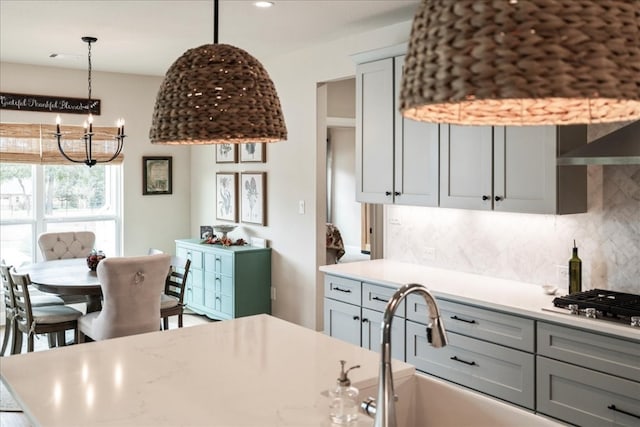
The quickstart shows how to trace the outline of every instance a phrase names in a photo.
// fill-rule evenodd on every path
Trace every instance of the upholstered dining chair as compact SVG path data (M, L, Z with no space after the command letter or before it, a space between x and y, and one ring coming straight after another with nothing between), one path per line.
M79 319L79 341L84 342L86 335L94 340L99 340L157 331L160 324L160 302L171 263L171 256L167 254L133 257L117 257L107 258L100 262L97 268L97 275L103 292L103 305L101 311L88 313Z
M46 232L40 234L37 241L42 255L45 260L50 260L74 258L86 258L94 247L95 241L95 234L90 231L81 231L71 232Z
M5 328L0 355L4 355L8 347L10 354L16 354L21 351L22 343L20 332L16 325L17 321L16 317L15 298L13 288L13 281L10 274L11 266L7 266L3 259L0 263L0 275L2 283L3 296L5 307ZM39 307L51 305L64 305L64 301L60 298L54 295L33 295L32 289L30 289L30 301L32 307ZM50 345L55 344L54 340L50 339Z
M27 336L27 351L31 353L34 349L34 336L39 334L63 332L70 329L74 331L74 343L78 343L78 319L83 313L65 305L48 305L36 307L32 306L29 291L29 286L31 282L28 274L19 274L14 271L9 272L12 281L12 285L14 301L14 315L16 330ZM63 339L57 344L61 346L67 345Z
M191 260L173 257L171 270L165 281L165 285L164 292L161 296L161 315L163 322L163 330L169 329L168 317L178 315L178 327L183 328L184 297ZM178 267L182 271L177 271Z

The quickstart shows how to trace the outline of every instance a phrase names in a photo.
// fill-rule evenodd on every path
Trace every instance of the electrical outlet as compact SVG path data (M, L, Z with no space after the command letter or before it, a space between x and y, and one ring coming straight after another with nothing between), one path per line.
M399 217L392 217L390 218L389 219L389 223L393 225L401 225L401 221Z
M557 283L560 285L567 284L569 280L569 271L568 266L562 265L556 265L556 271Z
M435 261L436 256L436 252L435 248L431 247L427 247L429 248L425 248L425 253L424 251L425 257L425 259L428 261Z
M275 287L271 287L271 300L275 301L276 299L276 289Z

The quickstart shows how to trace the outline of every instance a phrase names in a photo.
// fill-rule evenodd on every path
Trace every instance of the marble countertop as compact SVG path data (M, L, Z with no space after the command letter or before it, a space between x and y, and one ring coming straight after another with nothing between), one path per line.
M227 321L83 344L2 358L0 373L3 380L34 425L49 426L243 426L328 425L328 400L320 394L334 385L339 373L339 359L347 360L348 366L360 363L361 367L349 373L355 387L362 388L376 387L380 355L268 315L259 315ZM412 377L415 371L411 365L394 360L394 374L397 381ZM358 426L371 426L371 420L361 417Z
M407 283L417 283L425 285L436 297L458 301L529 317L553 322L634 340L640 340L640 329L617 323L580 317L546 310L554 310L553 301L554 296L545 294L541 285L527 283L443 269L429 267L389 260L377 260L327 265L319 268L323 272L364 281L371 281L393 287L398 287Z

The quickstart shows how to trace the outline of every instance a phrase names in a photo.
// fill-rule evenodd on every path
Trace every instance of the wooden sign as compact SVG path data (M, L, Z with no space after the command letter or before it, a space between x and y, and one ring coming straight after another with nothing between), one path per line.
M100 115L101 100L92 98L90 107L86 98L57 97L38 95L20 94L0 92L0 109L26 111L51 112L57 113L86 114L90 111L94 115Z

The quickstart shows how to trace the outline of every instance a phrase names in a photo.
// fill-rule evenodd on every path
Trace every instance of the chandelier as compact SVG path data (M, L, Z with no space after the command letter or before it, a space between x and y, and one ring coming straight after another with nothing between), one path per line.
M110 158L97 160L99 159L94 158L93 145L93 139L94 135L93 126L93 117L91 112L92 80L91 75L92 71L91 52L91 44L97 42L97 38L88 36L85 36L81 39L88 44L88 96L87 101L88 117L84 124L84 132L82 138L85 148L85 159L75 159L66 154L62 146L62 134L60 129L61 121L59 114L56 119L56 131L55 135L57 139L58 148L61 154L68 160L74 163L83 163L90 167L94 166L98 163L105 163L113 161L122 151L124 139L126 136L124 133L124 119L118 119L117 124L117 135L114 137L116 142L116 148L114 153Z
M262 64L254 57L242 49L226 44L218 44L218 0L214 0L214 43L190 49L175 61L168 70L157 95L149 136L152 144L177 144L186 145L197 144L262 143L286 140L287 130L275 86Z

